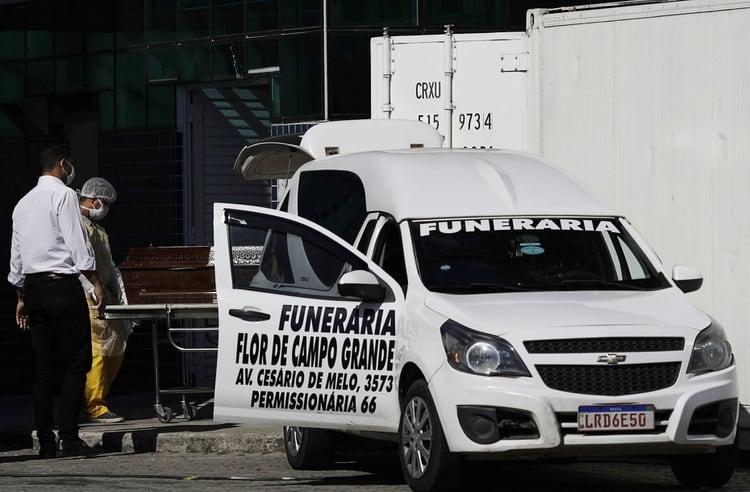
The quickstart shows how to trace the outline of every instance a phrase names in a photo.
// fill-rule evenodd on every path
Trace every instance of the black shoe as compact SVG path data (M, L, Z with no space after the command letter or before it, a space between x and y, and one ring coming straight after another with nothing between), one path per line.
M57 457L57 453L55 443L51 442L46 444L40 444L39 457L41 459L53 459Z
M118 415L111 411L107 411L107 412L99 416L95 417L89 417L88 421L94 423L116 423L123 422L124 418Z
M59 457L81 456L84 457L94 456L103 453L103 450L91 447L79 438L79 439L70 441L64 440L60 440L58 444L57 455Z
M55 436L54 434L49 438L45 438L39 439L39 458L46 460L53 458L57 458L57 444L55 441Z

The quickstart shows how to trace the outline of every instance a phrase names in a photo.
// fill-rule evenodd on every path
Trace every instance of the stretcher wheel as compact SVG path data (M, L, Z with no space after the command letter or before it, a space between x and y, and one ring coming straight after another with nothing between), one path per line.
M173 419L174 415L174 411L169 407L163 407L161 412L158 414L158 418L161 423L167 423L171 421Z
M187 420L191 420L195 418L197 414L198 410L196 405L192 403L183 402L182 406L183 408L183 415Z

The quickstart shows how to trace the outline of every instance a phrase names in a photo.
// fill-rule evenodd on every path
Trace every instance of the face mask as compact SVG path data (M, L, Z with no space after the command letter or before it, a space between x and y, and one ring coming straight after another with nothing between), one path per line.
M89 214L89 218L93 221L99 221L106 217L109 211L109 204L102 203L100 208L96 208L80 207L83 209L88 210Z
M95 209L90 210L89 217L94 221L99 221L106 217L109 211L109 206L106 204L102 204L101 208Z
M75 175L75 169L73 165L68 161L67 160L69 166L71 170L69 174L65 167L65 165L63 165L63 171L66 175L66 185L71 185L74 179ZM66 160L64 163L65 164Z

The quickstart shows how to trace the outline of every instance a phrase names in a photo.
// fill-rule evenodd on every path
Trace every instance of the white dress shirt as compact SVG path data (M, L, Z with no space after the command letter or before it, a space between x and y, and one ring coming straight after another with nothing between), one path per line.
M13 222L9 282L18 288L23 286L25 275L36 273L78 274L82 271L95 270L95 257L87 247L77 193L56 177L49 175L39 176L37 185L32 189L17 203L12 215Z

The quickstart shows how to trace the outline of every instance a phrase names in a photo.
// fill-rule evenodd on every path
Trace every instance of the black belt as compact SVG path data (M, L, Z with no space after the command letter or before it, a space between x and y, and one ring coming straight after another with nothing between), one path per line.
M62 279L67 279L78 278L78 274L64 274L52 272L40 272L38 273L26 274L26 278Z

